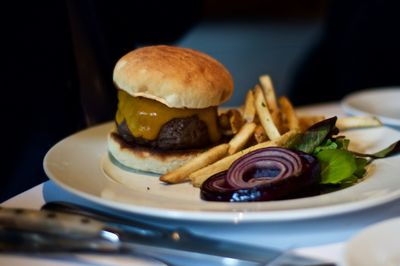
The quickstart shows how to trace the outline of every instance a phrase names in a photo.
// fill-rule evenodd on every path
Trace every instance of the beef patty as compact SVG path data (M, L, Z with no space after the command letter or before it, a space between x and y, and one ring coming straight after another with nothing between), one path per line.
M206 123L201 120L196 116L190 116L192 117L180 118L176 118L171 120L162 126L156 140L149 140L139 137L134 137L131 133L127 125L125 120L119 125L117 125L118 132L125 142L138 145L165 150L195 149L205 147L211 144Z

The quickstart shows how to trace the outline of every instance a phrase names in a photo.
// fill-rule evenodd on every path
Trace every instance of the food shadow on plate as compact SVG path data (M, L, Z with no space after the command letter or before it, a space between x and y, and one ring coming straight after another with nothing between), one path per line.
M132 173L148 175L149 176L153 176L158 177L159 175L159 174L143 171L139 170L126 166L121 163L116 159L115 158L109 151L108 153L108 157L111 162L116 166L120 168L125 171Z

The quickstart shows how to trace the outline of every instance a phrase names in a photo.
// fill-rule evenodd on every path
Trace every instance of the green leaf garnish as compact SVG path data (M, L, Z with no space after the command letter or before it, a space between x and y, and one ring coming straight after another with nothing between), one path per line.
M338 145L338 149L342 149L347 150L350 142L351 141L343 136L338 136L340 137L335 138L334 142Z
M357 165L355 157L353 154L345 150L330 149L326 149L319 152L316 156L320 162L321 170L321 184L339 184L349 178L353 176L357 169Z
M366 169L367 163L368 165L368 160L364 158L355 157L356 167L356 172L355 170L354 174L357 178L361 178L365 175Z
M400 153L400 140L394 143L388 147L372 154L366 154L350 151L348 149L350 140L342 136L334 136L338 134L336 124L337 117L333 117L315 124L303 133L294 138L287 147L311 154L317 157L321 167L321 180L320 184L344 187L352 185L365 175L367 165L375 159L384 158L395 154Z
M312 153L316 147L317 147L327 139L331 137L332 135L337 134L338 131L335 125L336 123L337 117L331 117L333 118L326 119L313 125L303 133L295 137L288 145L288 147L294 149L308 153Z
M327 139L326 141L319 146L314 149L313 154L314 155L318 154L320 151L328 149L336 149L338 148L338 144L330 139Z
M377 152L372 154L368 154L356 152L352 152L356 155L362 157L368 157L376 159L388 157L395 154L400 153L400 140L398 141L397 141L385 148Z

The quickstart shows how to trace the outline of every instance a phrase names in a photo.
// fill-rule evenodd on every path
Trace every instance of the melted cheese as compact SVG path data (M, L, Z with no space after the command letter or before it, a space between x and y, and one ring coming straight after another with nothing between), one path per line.
M129 129L134 137L140 137L148 140L152 140L156 139L162 126L172 119L190 117L195 115L207 125L211 142L217 142L220 138L220 133L217 122L217 107L211 107L203 109L191 109L171 108L157 101L141 97L133 97L121 90L118 91L118 110L116 116L116 120L119 125L124 120L125 120Z

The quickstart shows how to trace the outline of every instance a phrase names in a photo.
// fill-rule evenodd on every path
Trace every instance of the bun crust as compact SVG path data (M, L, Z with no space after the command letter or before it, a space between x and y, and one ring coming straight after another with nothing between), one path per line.
M137 49L123 56L117 63L114 69L113 78L114 82L118 88L125 91L129 94L136 97L140 96L156 100L170 107L199 109L218 105L227 100L232 95L233 89L233 80L228 70L219 62L206 54L190 49L171 46L160 45L158 46L150 46Z
M108 134L108 150L117 161L123 165L135 169L160 174L164 174L177 168L184 164L187 161L194 158L202 152L201 150L187 151L182 152L176 151L159 151L139 146L135 147L126 145L123 139L115 132L113 131Z

